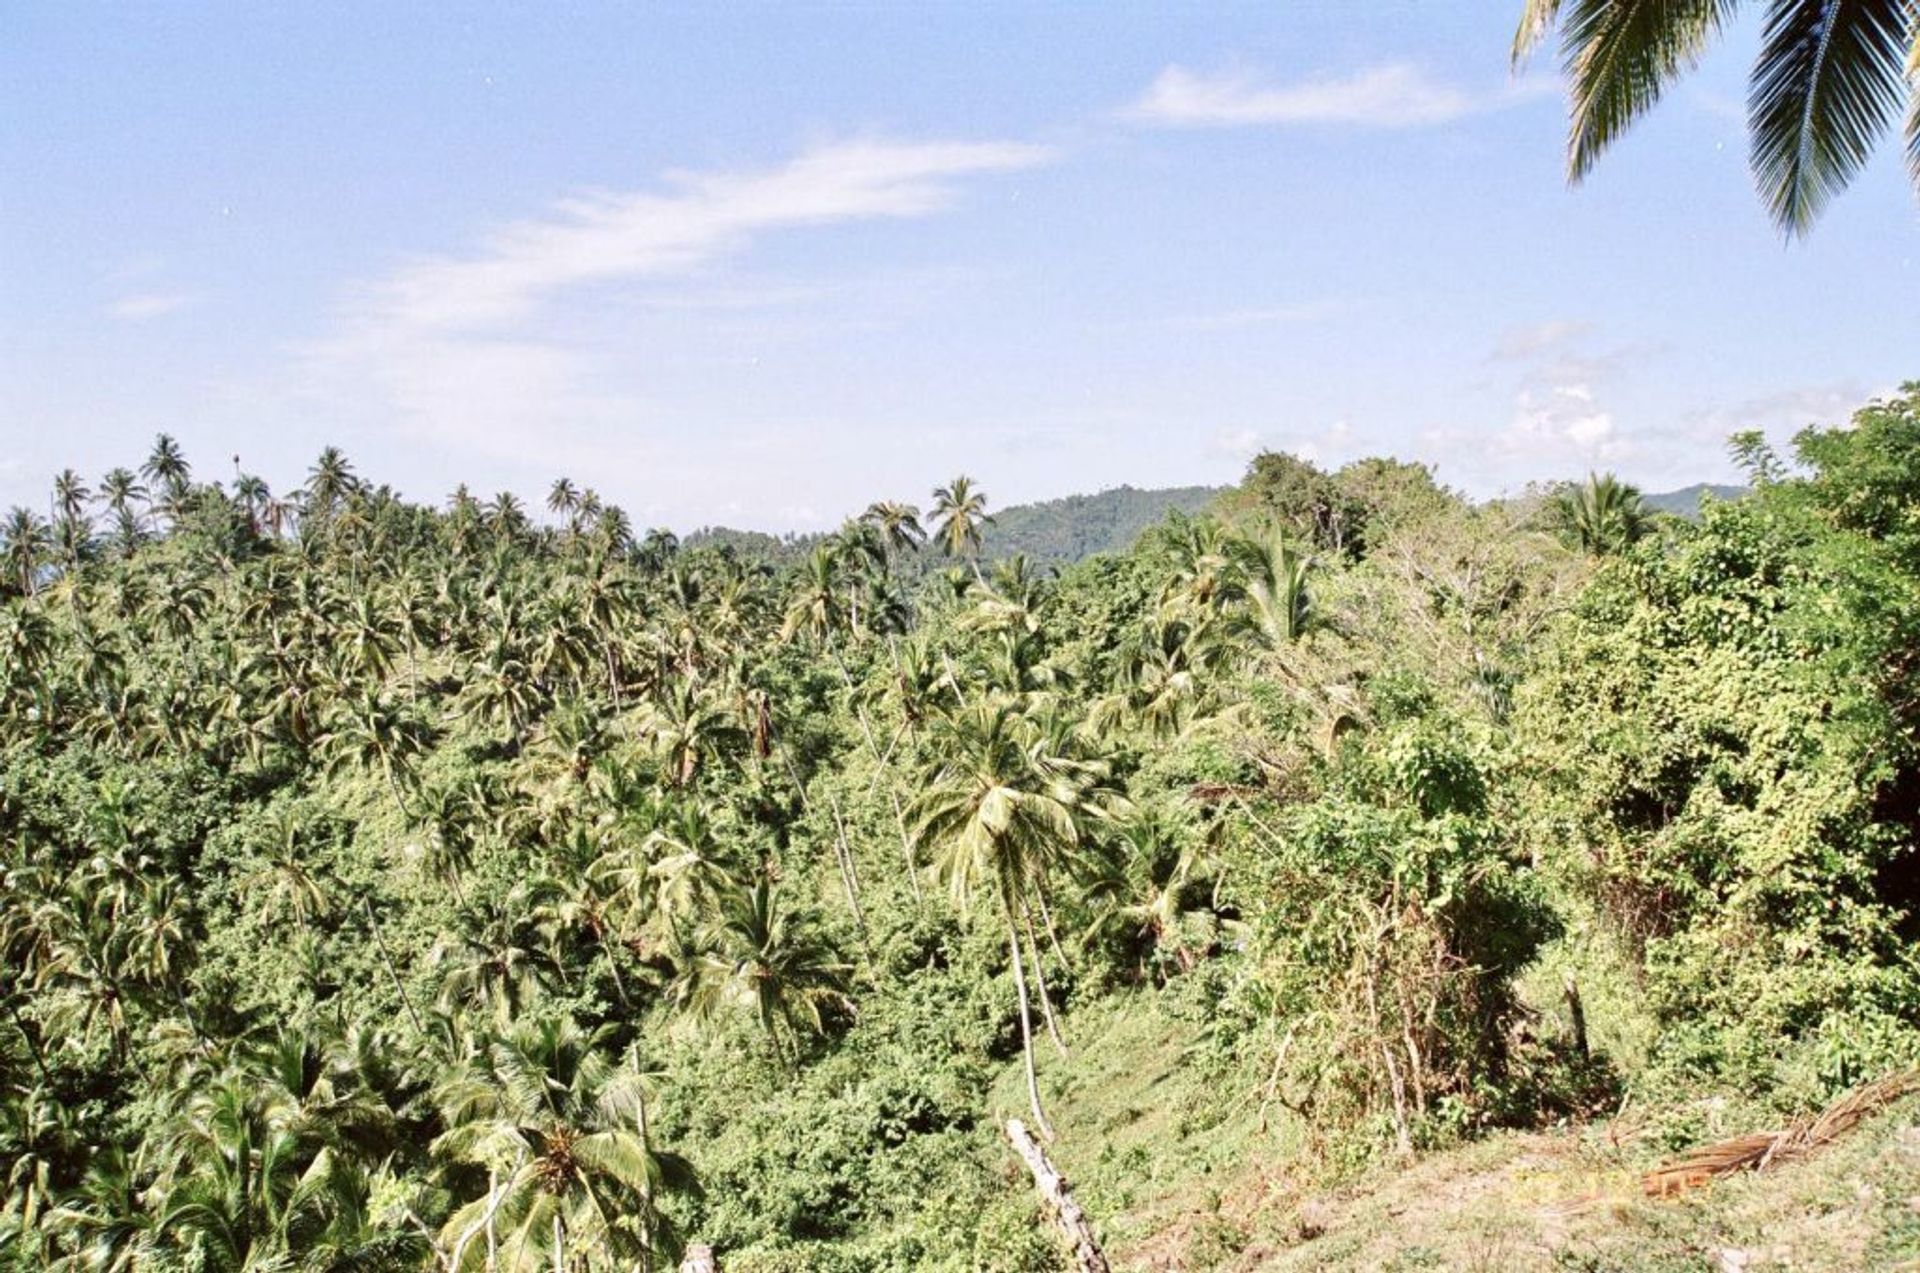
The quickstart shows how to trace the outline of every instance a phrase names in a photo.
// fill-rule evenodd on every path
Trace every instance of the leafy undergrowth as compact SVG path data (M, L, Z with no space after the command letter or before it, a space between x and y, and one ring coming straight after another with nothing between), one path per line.
M1752 1111L1718 1104L1549 1132L1505 1132L1404 1165L1384 1161L1337 1186L1307 1153L1298 1126L1271 1112L1262 1132L1257 1091L1242 1100L1212 1083L1190 1055L1191 1030L1143 996L1097 1006L1067 1022L1070 1058L1046 1051L1041 1083L1059 1136L1050 1149L1098 1227L1116 1269L1136 1270L1651 1270L1920 1270L1920 1097L1903 1100L1808 1161L1731 1178L1677 1200L1652 1200L1640 1194L1639 1175L1671 1152L1676 1129L1753 1130ZM994 1093L997 1118L1027 1117L1023 1082L1016 1065L1003 1073Z

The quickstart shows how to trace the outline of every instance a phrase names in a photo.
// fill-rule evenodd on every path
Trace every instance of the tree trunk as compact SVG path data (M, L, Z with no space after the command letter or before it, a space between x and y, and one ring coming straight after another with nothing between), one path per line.
M859 905L857 876L854 872L843 819L834 792L827 790L829 805L836 828L835 854L847 895L851 913L863 943L865 939L864 916ZM805 786L782 739L775 735L773 744L778 748L783 763L799 795L803 809L811 811L811 803Z
M889 797L900 835L906 874L915 902L920 903L924 901L910 835L907 829L902 808L897 793L889 780Z
M495 1170L489 1169L489 1185L488 1206L484 1216L486 1248L486 1273L497 1273L497 1237L495 1225L495 1213L499 1204L499 1199L496 1195Z
M370 900L363 895L362 902L383 961L417 1033L424 1041L428 1036L421 1019L415 1010L394 965L377 922Z
M1014 903L1009 899L1004 899L1007 912L1009 943L1016 984L1025 1073L1031 1109L1037 1128L1045 1139L1052 1140L1055 1134L1043 1111L1037 1079L1032 1036L1030 1007L1018 926L1014 916Z
M836 850L851 913L858 931L865 941L865 929L864 916L859 903L859 884L844 821L835 793L830 788L826 791L830 809L836 828Z
M1023 904L1022 920L1029 948L1033 954L1035 984L1048 1033L1062 1057L1068 1056L1069 1052L1050 1000L1050 994L1045 979L1043 961L1037 945L1031 913Z
M1048 1204L1074 1251L1080 1273L1109 1273L1109 1266L1089 1223L1068 1184L1018 1119L1009 1119L1006 1125L1006 1135L1032 1174L1037 1188Z
M888 782L890 802L899 832L908 881L917 904L923 900L913 856L911 840L888 764L893 749L891 745L884 754L877 744L877 740L863 706L858 702L856 687L846 663L837 650L829 643L869 752L876 760L876 781L883 776Z
M1584 1061L1591 1059L1584 1005L1576 982L1571 974L1566 974L1563 980L1564 996L1569 1012L1575 1047L1580 1058Z

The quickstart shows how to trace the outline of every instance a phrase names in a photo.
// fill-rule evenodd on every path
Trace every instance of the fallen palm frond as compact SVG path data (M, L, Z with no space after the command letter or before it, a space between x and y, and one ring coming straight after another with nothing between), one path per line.
M1904 1096L1920 1090L1920 1071L1905 1071L1857 1088L1836 1100L1816 1116L1798 1120L1783 1130L1742 1135L1691 1150L1645 1173L1640 1184L1649 1197L1670 1197L1744 1170L1765 1171L1768 1167L1808 1156L1854 1129L1861 1121Z

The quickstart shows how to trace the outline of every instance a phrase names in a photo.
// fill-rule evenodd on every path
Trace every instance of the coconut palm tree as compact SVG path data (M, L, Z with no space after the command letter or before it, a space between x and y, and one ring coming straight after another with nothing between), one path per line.
M261 865L239 881L242 892L261 898L264 908L291 913L301 931L306 931L310 917L326 917L332 909L322 865L314 854L306 832L308 820L307 811L288 806L277 815L270 845L264 850Z
M830 643L834 632L846 623L839 585L841 557L832 543L822 543L812 548L801 568L799 585L785 612L780 630L780 640L789 641L802 634L822 644Z
M678 1240L659 1204L665 1193L693 1188L693 1175L683 1159L654 1147L648 1129L643 1078L636 1064L616 1065L605 1056L605 1030L589 1034L569 1020L518 1021L482 1046L435 1094L448 1130L433 1143L436 1155L487 1170L489 1189L460 1207L441 1229L440 1241L451 1269L530 1272L574 1267L567 1252L596 1251L624 1262L620 1267L677 1255Z
M103 478L100 492L114 518L115 536L123 556L131 556L143 536L135 501L147 499L148 489L138 481L134 473L123 467L117 467L108 472Z
M1241 625L1261 644L1272 650L1303 639L1318 621L1309 580L1315 563L1311 555L1297 548L1277 526L1262 538L1242 540L1236 546L1245 600L1245 623Z
M569 478L562 476L553 481L546 500L546 506L550 512L565 519L570 534L578 534L583 498L581 491Z
M800 1036L824 1031L828 1010L851 1008L846 991L850 966L840 959L815 913L787 903L776 886L763 877L716 892L709 917L700 925L694 943L700 955L681 970L680 999L682 1006L702 1016L710 1016L724 1003L737 1002L751 1008L777 1054L797 1060ZM782 1034L793 1040L794 1053L783 1051Z
M530 1005L542 991L560 982L566 970L553 959L534 926L529 889L517 888L509 895L477 900L460 910L457 931L443 935L431 951L431 962L442 970L440 1004L447 1008L491 1011L496 1021L505 1024Z
M67 468L55 478L53 496L53 516L57 529L57 535L66 567L70 571L77 568L88 549L92 532L91 522L85 511L93 495L75 469Z
M1806 233L1829 201L1853 179L1904 105L1909 168L1920 181L1920 21L1911 0L1767 0L1760 50L1749 80L1750 167L1775 224L1789 237ZM1568 171L1572 181L1583 179L1602 152L1657 100L1668 85L1694 67L1711 44L1747 7L1738 0L1672 0L1663 4L1619 0L1526 0L1513 51L1518 63L1558 28L1569 99Z
M336 767L350 762L381 773L394 799L404 812L408 807L402 788L402 778L411 783L416 759L425 751L434 736L431 728L374 691L364 690L335 707L326 732L319 741L320 747Z
M703 761L720 759L730 748L745 743L745 735L727 705L708 689L684 678L676 678L661 696L647 707L642 716L641 728L658 756L663 760L668 782L682 788L692 783Z
M260 477L248 474L240 474L235 479L233 495L244 511L250 532L258 535L265 524L265 515L272 498L268 484Z
M191 468L176 440L169 434L161 433L156 436L153 448L140 470L141 474L164 494L186 486L191 476Z
M344 453L337 446L326 446L309 470L304 490L304 510L309 518L323 522L332 515L343 501L363 488Z
M23 595L32 595L36 589L41 569L51 554L53 536L47 524L30 510L15 506L9 513L0 530L0 564L4 569L5 583Z
M875 501L862 515L860 519L879 530L891 559L903 553L917 552L928 538L919 520L918 506L898 501Z
M48 1217L48 1228L62 1237L70 1253L52 1267L67 1273L137 1273L157 1243L154 1214L142 1201L142 1178L132 1157L120 1146L106 1145L92 1155L80 1184Z
M934 491L932 515L938 521L932 536L944 555L951 557L967 557L978 577L978 555L982 548L984 527L993 524L993 518L987 514L986 495L976 488L971 478L963 475Z
M1552 499L1547 513L1563 538L1572 546L1591 556L1600 557L1622 552L1645 534L1651 517L1636 487L1621 482L1612 474L1590 474L1584 483L1564 489Z
M1005 926L1016 988L1028 1093L1036 1126L1052 1135L1042 1107L1033 1056L1031 1010L1021 938L1031 901L1051 872L1062 869L1081 846L1086 821L1110 808L1108 794L1099 787L1100 764L1060 754L1059 738L1020 710L1014 698L999 696L968 704L940 722L931 752L939 759L923 778L923 789L913 808L917 843L927 851L935 877L945 882L962 910L983 891L997 901Z

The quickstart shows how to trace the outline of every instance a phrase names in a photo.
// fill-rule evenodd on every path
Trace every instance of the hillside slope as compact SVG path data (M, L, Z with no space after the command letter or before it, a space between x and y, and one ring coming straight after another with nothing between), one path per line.
M1009 507L998 512L986 538L987 555L999 559L1020 553L1039 563L1066 564L1100 553L1126 551L1144 530L1164 519L1169 512L1197 513L1209 505L1223 489L1203 486L1143 489L1124 485L1107 491Z

